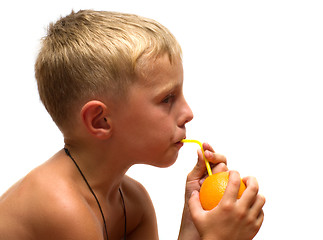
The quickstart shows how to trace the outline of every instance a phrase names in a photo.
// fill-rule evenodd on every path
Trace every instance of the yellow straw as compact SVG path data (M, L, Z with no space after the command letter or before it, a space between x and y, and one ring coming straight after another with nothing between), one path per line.
M212 174L212 171L209 163L205 156L203 147L201 142L197 140L194 140L184 139L182 140L181 141L181 142L196 143L200 146L203 156L206 166L209 176L213 175Z

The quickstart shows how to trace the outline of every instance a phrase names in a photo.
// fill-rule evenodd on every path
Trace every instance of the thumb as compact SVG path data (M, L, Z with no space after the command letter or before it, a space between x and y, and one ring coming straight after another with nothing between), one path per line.
M195 191L192 192L191 198L190 198L188 203L191 215L192 218L194 222L196 222L198 218L199 219L202 212L204 212L204 211L201 205L199 197L199 192L195 190Z
M188 175L187 180L188 181L200 180L205 174L206 170L206 168L202 152L200 149L197 152L198 156L198 160L197 163L193 169Z

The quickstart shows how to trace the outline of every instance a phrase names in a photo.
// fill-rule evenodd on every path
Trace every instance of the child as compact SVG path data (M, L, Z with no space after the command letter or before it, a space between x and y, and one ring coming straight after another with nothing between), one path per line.
M171 33L163 26L152 20L133 15L109 12L79 11L71 14L50 25L47 36L43 39L42 46L35 65L35 71L40 97L48 112L63 134L66 146L43 164L35 169L8 190L0 199L0 239L48 239L102 240L107 239L158 239L157 224L153 205L148 194L142 185L124 174L133 164L147 164L159 167L168 167L174 163L182 146L181 140L186 137L185 124L192 120L193 115L183 96L183 71L181 59L181 48ZM227 190L221 203L213 211L204 211L201 207L197 193L206 171L201 152L198 152L198 164L187 177L186 197L179 239L252 239L258 231L263 221L263 207L265 200L258 192L257 180L250 177L244 179L247 189L240 200L236 200L240 180L238 172L231 171ZM204 144L205 154L214 167L213 172L227 171L225 157L214 152L211 146Z

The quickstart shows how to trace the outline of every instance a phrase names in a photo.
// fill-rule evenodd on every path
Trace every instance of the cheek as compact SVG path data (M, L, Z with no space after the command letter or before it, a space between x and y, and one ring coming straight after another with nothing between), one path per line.
M125 141L133 145L133 147L138 149L135 151L139 151L143 148L156 150L161 147L166 140L169 140L169 136L171 133L171 131L163 119L156 119L148 118L151 116L139 115L137 114L132 117L129 117L127 121L124 121L124 123L119 125L119 131L122 132L123 138Z
M146 111L138 117L139 121L135 120L132 124L133 127L137 129L138 134L145 136L146 136L148 141L151 140L155 140L155 141L168 139L173 136L172 135L175 127L175 125L170 117L162 112L158 109L156 110Z
M157 141L158 141L162 144L163 141L165 144L169 144L174 138L175 125L168 119L159 119L151 130L152 138L153 138Z
M171 117L163 112L159 109L153 108L143 108L147 110L138 109L138 111L129 112L122 117L117 124L119 133L122 135L121 141L130 148L137 157L141 155L146 156L149 158L153 157L155 158L160 156L166 152L174 140L174 133L176 125L173 121Z
M173 129L168 126L170 125L165 124L165 122L160 121L152 126L151 128L146 128L136 133L140 136L137 140L135 144L136 144L138 148L140 148L144 150L144 155L146 156L152 160L156 160L160 161L160 157L161 158L165 157L165 154L169 154L169 149L172 144L173 140Z

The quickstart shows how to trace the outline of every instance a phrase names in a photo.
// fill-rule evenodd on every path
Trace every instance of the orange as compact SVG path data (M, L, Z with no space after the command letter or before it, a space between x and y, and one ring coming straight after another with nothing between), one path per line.
M200 195L199 193L201 204L204 210L210 210L217 206L223 196L224 193L229 179L229 172L220 172L207 177L203 183L200 190ZM237 198L239 199L246 188L245 184L241 180L239 192Z

